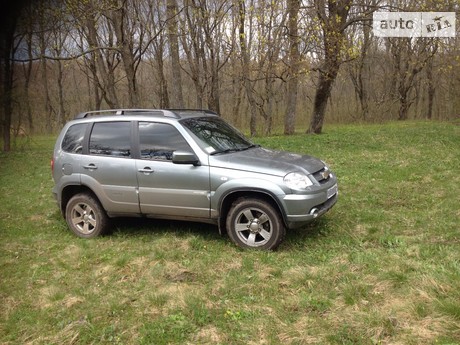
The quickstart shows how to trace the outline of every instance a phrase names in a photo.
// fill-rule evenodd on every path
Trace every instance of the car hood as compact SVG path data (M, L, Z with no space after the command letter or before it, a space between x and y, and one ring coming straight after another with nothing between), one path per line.
M320 160L311 156L273 150L258 147L243 151L218 155L210 156L210 166L215 167L247 171L261 173L279 176L283 176L290 172L302 172L305 174L311 174L320 170L324 167L324 163Z

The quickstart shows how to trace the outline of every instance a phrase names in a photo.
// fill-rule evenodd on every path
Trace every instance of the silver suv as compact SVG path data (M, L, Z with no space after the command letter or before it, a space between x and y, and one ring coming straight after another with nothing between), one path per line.
M110 228L110 217L130 216L195 221L216 224L221 233L226 232L236 245L248 248L274 249L283 241L287 228L300 227L328 211L337 201L338 190L336 177L321 160L308 156L265 149L252 143L215 113L207 110L167 110L126 109L82 113L65 125L56 142L52 164L54 185L53 193L70 229L78 236L88 238L98 236Z

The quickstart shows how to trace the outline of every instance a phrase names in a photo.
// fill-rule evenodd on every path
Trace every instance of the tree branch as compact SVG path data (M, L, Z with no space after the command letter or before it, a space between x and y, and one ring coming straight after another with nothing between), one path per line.
M71 56L67 57L60 57L44 55L38 56L34 58L24 59L11 59L11 61L16 62L30 62L37 61L43 59L53 60L58 61L66 61L75 60L83 56L99 50L113 50L119 52L120 52L120 49L116 47L96 47L84 51L76 55Z

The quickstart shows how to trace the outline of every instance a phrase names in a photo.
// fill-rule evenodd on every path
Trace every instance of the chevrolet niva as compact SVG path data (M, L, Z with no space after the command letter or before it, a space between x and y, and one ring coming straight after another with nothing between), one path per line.
M57 139L51 164L55 183L53 193L59 207L69 227L78 237L91 238L102 234L110 228L111 217L149 217L161 219L187 220L216 224L221 233L227 233L235 245L245 248L274 249L284 240L286 229L300 227L327 212L336 203L338 195L337 179L324 162L314 157L266 149L252 143L233 127L210 110L169 110L123 109L81 113L65 125Z

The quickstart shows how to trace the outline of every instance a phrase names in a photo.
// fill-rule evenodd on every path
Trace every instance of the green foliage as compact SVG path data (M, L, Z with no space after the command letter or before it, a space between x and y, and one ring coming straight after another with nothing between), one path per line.
M330 164L340 181L339 202L329 214L304 229L289 231L278 252L244 251L232 245L227 237L220 237L213 226L182 222L130 219L115 220L113 234L92 240L78 239L70 233L51 196L52 183L49 165L54 137L33 137L14 152L0 154L0 343L11 344L33 343L38 344L281 344L456 344L460 343L458 328L460 317L460 235L458 231L459 217L460 126L454 123L408 122L383 125L326 127L324 135L257 138L257 142L265 146L318 156Z

